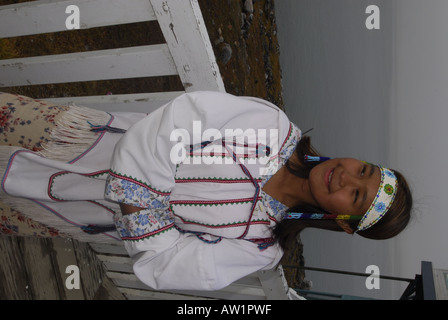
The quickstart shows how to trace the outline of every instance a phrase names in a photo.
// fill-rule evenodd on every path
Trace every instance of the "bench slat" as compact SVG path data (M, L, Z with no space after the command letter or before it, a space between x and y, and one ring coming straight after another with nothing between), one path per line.
M113 95L93 96L73 97L55 98L45 99L45 100L56 103L60 105L71 105L84 106L108 112L136 112L149 113L169 102L185 92L183 91L174 91L170 92L163 92L147 93L133 94Z
M125 48L67 54L3 60L0 61L0 87L10 87L24 85L47 84L100 80L133 78L159 76L176 75L177 71L166 44L153 45Z
M56 1L52 0L42 0L3 6L0 7L0 38L4 38L47 33L54 32L67 31L66 20L71 16L71 11L66 13L67 6L76 5L79 9L80 29L86 29L105 26L156 20L151 4L148 0L60 0Z

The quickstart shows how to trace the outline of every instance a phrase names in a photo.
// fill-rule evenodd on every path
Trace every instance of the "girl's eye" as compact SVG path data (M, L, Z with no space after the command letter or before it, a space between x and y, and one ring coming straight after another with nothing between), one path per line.
M361 172L361 176L364 176L367 169L368 168L364 165Z
M356 190L355 194L354 203L356 203L358 199L359 194L359 190Z

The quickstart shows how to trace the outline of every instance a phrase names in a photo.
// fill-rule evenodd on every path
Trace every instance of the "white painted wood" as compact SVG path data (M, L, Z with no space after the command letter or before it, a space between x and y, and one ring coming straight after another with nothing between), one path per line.
M217 291L201 291L179 290L161 291L161 292L178 294L195 296L208 298L223 299L230 299L235 300L239 299L264 300L266 299L266 295L261 287L246 286L235 283ZM155 291L141 282L134 274L129 274L114 272L107 272L107 276L119 287L129 288L148 291Z
M116 244L96 243L90 243L90 245L97 255L102 261L107 261L132 265L132 260L129 256L123 244L121 242ZM235 282L242 285L261 286L258 272L255 272ZM117 269L110 268L109 271L117 271Z
M122 242L117 242L117 244L96 243L92 242L90 243L90 247L97 253L109 254L116 255L122 255L128 257L130 257L129 256Z
M74 5L78 6L80 15L80 29L87 29L96 27L146 21L156 20L152 7L148 0L43 0L9 5L0 7L0 38L4 38L53 32L67 31L66 24L66 20L71 14L66 12L66 8L70 5Z
M108 271L112 272L133 273L133 264L132 260L129 256L125 255L113 255L109 254L117 251L113 248L112 250L104 249L102 254L96 251L98 257L103 263L106 267ZM254 273L236 281L234 283L244 286L252 286L261 287L261 283L257 273Z
M290 288L288 290L287 296L288 294L288 300L307 300L304 297L299 295L294 289Z
M62 105L71 105L84 106L108 112L138 112L149 113L153 111L184 93L184 91L174 91L170 92L162 92L135 94L115 95L93 96L59 98L44 99L47 101L53 102Z
M56 259L53 263L59 272L60 275L68 277L70 275L66 273L66 270L69 265L73 265L77 266L78 264L72 239L56 238L52 238L52 248ZM84 300L85 298L83 290L69 290L66 285L59 289L63 290L65 298L68 300Z
M253 273L233 282L236 284L248 286L261 287L260 279L259 278L257 273Z
M199 296L220 299L257 299L280 300L300 300L301 298L297 293L289 289L284 276L283 270L280 265L278 268L270 270L256 272L236 281L227 287L221 290L212 292L204 291L170 291L170 294L175 294ZM155 293L156 291L143 284L133 273L132 266L132 259L127 254L123 247L119 245L99 244L90 244L96 252L98 257L103 263L108 271L108 275L118 287L137 289L135 290L154 292L144 296L149 298L160 299L165 296L166 292L159 296ZM121 254L119 256L110 254ZM139 298L144 299L140 294Z
M133 273L133 264L131 258L127 257L119 256L114 256L97 254L97 256L106 268L106 270L110 271L119 272L129 273Z
M182 295L171 293L162 292L154 291L150 291L134 289L119 287L118 290L124 295L125 295L128 300L211 300L213 299L203 297L186 295Z
M261 285L266 295L267 299L272 300L288 300L288 286L284 277L284 273L282 268L280 265L277 269L267 270L258 271L258 275L260 279Z
M153 45L87 52L25 58L0 60L0 87L41 84L117 79L171 75L177 74L176 70L168 49L165 44Z
M202 90L219 91L225 92L225 88L214 54L205 24L197 0L150 0L155 14L157 18L173 58L177 67L178 73L187 92Z

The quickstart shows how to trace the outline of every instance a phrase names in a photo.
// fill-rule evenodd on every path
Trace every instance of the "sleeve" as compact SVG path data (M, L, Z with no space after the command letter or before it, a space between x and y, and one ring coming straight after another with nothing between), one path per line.
M174 227L166 231L138 241L124 241L127 250L134 262L133 268L135 274L143 283L156 290L218 290L247 275L262 269L273 269L282 257L282 250L276 245L270 247L263 251L258 250L257 245L246 240L230 239L223 239L217 243L212 244L204 242L193 234L180 233Z
M209 92L197 92L183 95L147 116L131 127L115 147L110 172L106 184L105 199L142 208L139 212L124 216L120 214L115 215L114 222L129 254L135 260L134 271L141 281L156 289L191 289L214 290L227 285L239 278L263 268L274 266L273 262L278 260L279 249L274 246L261 252L256 245L244 240L224 239L214 244L205 243L193 234L179 233L174 224L174 219L169 206L170 193L175 183L175 172L177 163L172 158L172 154L181 139L183 145L201 143L201 131L210 127L219 130L223 137L225 128L240 128L244 130L253 126L262 128L276 123L279 116L279 108L256 100L237 97L225 93ZM255 122L249 121L256 114L264 113L264 118ZM201 126L201 128L195 127L195 122Z

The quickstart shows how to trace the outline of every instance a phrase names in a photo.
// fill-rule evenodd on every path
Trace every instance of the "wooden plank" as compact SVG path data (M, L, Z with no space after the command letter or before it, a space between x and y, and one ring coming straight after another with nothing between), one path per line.
M288 293L288 287L285 279L283 274L283 270L280 265L278 268L270 270L262 270L258 272L258 274L260 281L265 293L268 300L288 300L287 291Z
M58 282L58 277L55 277L51 254L51 243L49 243L50 239L39 239L28 237L21 238L18 238L19 247L24 259L29 281L29 285L33 288L33 298L36 300L57 300L61 299L60 289L60 285Z
M74 241L73 243L77 259L77 266L79 267L81 283L81 287L83 291L86 300L90 300L94 299L96 293L101 286L101 282L105 275L102 263L96 256L95 252L91 248L89 244L84 242Z
M171 92L163 92L134 94L114 95L94 96L74 97L58 98L49 98L44 100L49 101L62 105L73 105L84 106L108 112L136 112L149 113L153 111L174 99L185 92L183 91L175 91Z
M97 300L126 300L126 298L115 285L106 275L102 280L101 285L95 294L94 298L92 299Z
M154 11L169 48L184 87L187 92L203 90L218 91L225 92L225 88L214 54L212 47L200 8L197 0L150 0Z
M27 85L74 82L132 78L161 76L178 74L167 46L163 44L154 45L76 53L75 53L27 58L0 60L0 87L9 87Z
M0 251L1 255L0 264L0 300L33 300L33 295L32 289L29 285L25 263L20 252L20 248L16 237L2 235L0 238Z
M120 242L116 244L98 243L90 243L91 248L97 253L109 254L118 255L123 255L128 257L129 256L122 242Z
M97 256L103 263L107 270L111 272L128 273L133 273L133 264L132 259L128 256L122 256L110 255L102 254L98 253ZM257 273L253 273L234 282L234 284L244 286L261 287L260 280Z
M205 291L183 290L177 290L161 291L167 293L171 293L201 297L218 299L241 300L241 299L248 300L255 300L266 299L266 295L261 287L243 286L245 285L232 284L227 287L217 291ZM115 283L117 287L152 291L156 291L142 283L134 274L130 274L115 272L107 272L108 277Z
M108 271L107 274L114 281L116 286L141 290L146 290L155 291L145 285L133 274L132 263L132 259L127 254L122 246L103 244L91 244L97 253L97 257L103 262ZM262 287L257 273L254 273L238 280L231 285L219 291L209 292L185 291L172 291L178 294L183 294L213 298L224 299L265 299L266 295ZM116 256L117 252L122 255Z
M55 268L55 276L58 275L61 277L61 285L60 289L62 293L62 299L67 300L85 300L83 290L74 288L68 288L65 282L72 272L66 273L68 266L76 266L78 264L73 244L73 240L69 239L59 238L52 238L53 259Z
M12 37L53 32L67 31L66 22L67 18L71 15L71 11L66 14L66 10L69 5L76 5L79 9L80 29L86 29L104 26L115 25L145 21L156 20L152 7L148 0L61 0L57 1L51 0L46 0L42 1L35 1L3 6L0 7L0 38Z
M138 290L139 289L124 288L120 287L119 289L122 294L125 295L128 300L213 300L207 298L194 296L174 294L175 293L169 293L156 291Z
M121 272L128 273L133 273L133 263L131 259L132 258L120 256L113 256L98 254L97 257L102 261L104 266L105 266L106 270L111 271Z

